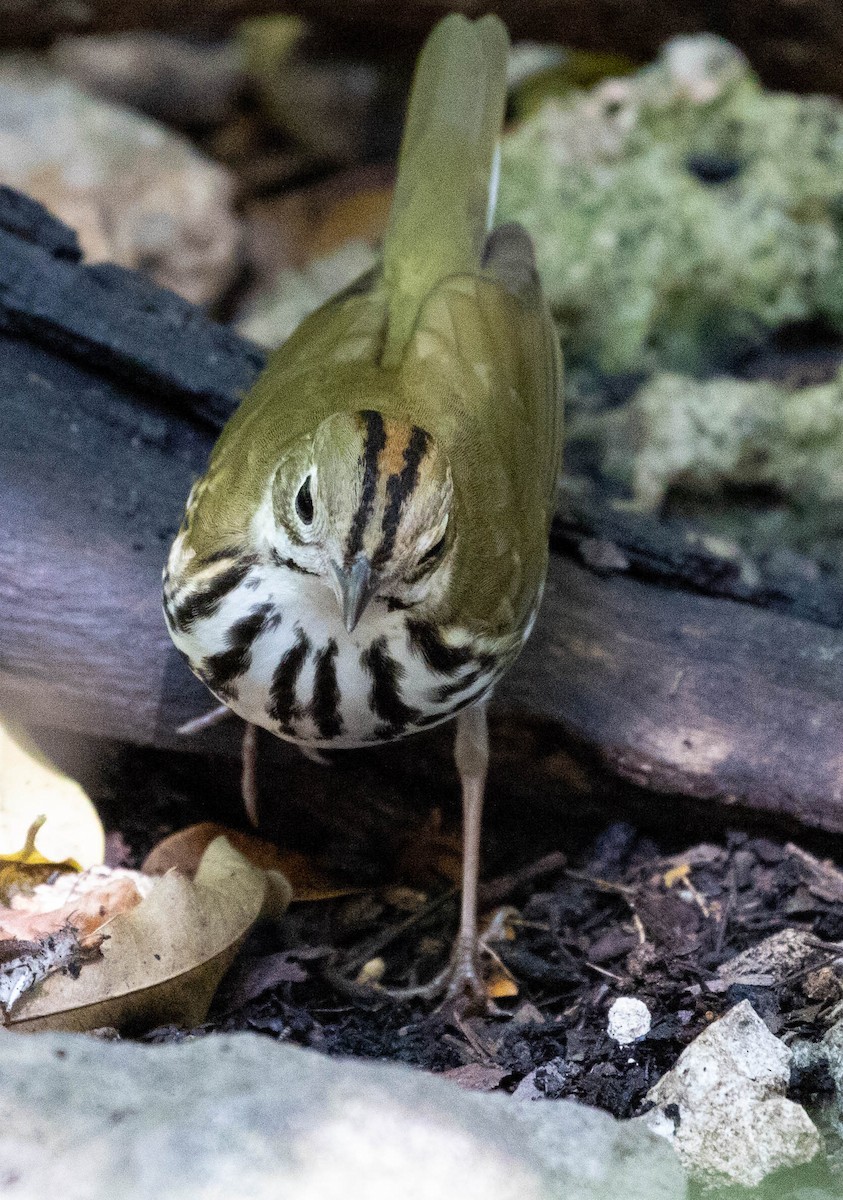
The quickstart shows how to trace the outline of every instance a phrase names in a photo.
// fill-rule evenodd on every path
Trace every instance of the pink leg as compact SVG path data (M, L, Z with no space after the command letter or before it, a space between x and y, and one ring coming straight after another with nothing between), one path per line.
M257 762L258 751L257 740L257 726L248 722L244 729L242 751L241 793L245 810L250 822L256 829L259 825L258 807Z

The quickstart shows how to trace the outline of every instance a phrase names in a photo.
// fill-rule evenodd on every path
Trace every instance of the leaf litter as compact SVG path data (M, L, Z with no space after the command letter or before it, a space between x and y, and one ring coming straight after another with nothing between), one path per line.
M419 1002L397 1006L379 995L371 981L402 987L435 974L447 956L457 916L457 897L452 888L415 893L410 909L396 884L324 902L293 905L281 925L254 930L235 986L226 984L200 1031L251 1029L335 1054L404 1061L440 1073L464 1087L511 1092L525 1100L573 1098L627 1118L645 1109L647 1092L698 1034L734 1005L747 998L780 1038L817 1037L837 1016L843 992L843 876L835 865L789 843L739 832L672 852L626 822L613 822L569 859L556 850L484 885L487 949L493 987L499 964L512 988L497 995L509 1018L463 1017L447 1007L435 1013ZM608 1035L608 1010L620 997L635 997L653 1016L647 1036L623 1047ZM813 1081L796 1078L792 1097L809 1103ZM183 1036L171 1028L150 1033L151 1041Z
M138 976L115 982L85 1006L72 1003L45 1016L62 1028L118 1027L123 1035L161 1042L223 1030L253 1030L335 1054L404 1061L441 1073L463 1087L510 1092L522 1100L573 1097L623 1117L641 1113L648 1089L674 1065L682 1049L723 1012L747 998L779 1037L819 1036L835 1017L843 998L843 875L834 864L786 841L735 831L713 841L684 846L668 839L659 844L633 824L614 821L595 833L539 843L532 861L507 853L507 873L482 882L486 967L506 1018L464 1017L447 1007L435 1013L419 1002L396 1006L379 994L377 983L403 987L436 974L449 952L457 915L454 833L436 818L422 870L379 887L354 888L325 862L299 852L301 894L281 921L260 921L254 905L216 957L210 947L202 1001L193 1008L182 1001L204 964L182 960L174 973L155 976L149 957L123 947L141 962ZM230 862L265 879L296 859L253 835L225 829L241 854L220 837L224 827L205 822L200 830L180 830L142 865L168 871L154 886L173 879L185 886L208 846L226 845ZM79 976L50 975L13 1007L21 1028L38 1028L35 1001L100 973L121 923L148 906L149 898L105 927L100 960L69 965ZM622 1047L608 1035L608 1010L621 997L637 998L653 1016L647 1036ZM135 863L136 829L147 838L154 817L142 828L112 820L122 862ZM808 1103L819 1084L796 1073L792 1097Z
M263 916L279 917L289 902L292 890L273 859L254 865L213 828L197 847L195 840L182 870L177 869L178 855L170 854L174 864L161 875L96 863L83 867L67 850L77 851L86 862L95 852L104 857L105 839L100 821L87 795L20 736L0 725L0 837L7 843L0 853L0 1005L7 1027L19 1029L89 1030L104 1026L137 1031L165 1022L193 1025L203 1020L218 985L252 926ZM9 839L19 829L25 829L21 848L10 848ZM50 829L52 819L33 808L42 805L53 812L58 830ZM38 849L42 838L51 844L49 856Z

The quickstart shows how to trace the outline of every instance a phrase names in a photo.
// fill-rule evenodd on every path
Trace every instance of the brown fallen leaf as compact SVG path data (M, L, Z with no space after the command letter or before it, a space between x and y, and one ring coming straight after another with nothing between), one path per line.
M398 852L397 873L401 880L425 887L438 880L445 879L458 885L462 877L462 834L459 825L446 825L440 808L434 807L420 827L416 828Z
M262 870L280 872L292 887L292 902L317 901L358 894L371 889L347 885L332 878L305 855L296 851L283 851L271 842L250 833L232 830L214 822L203 822L178 831L164 839L154 847L142 865L142 870L149 875L160 875L173 868L192 878L206 848L215 838L223 836L254 866Z
M283 983L294 983L305 982L310 976L306 968L299 962L295 952L284 951L273 954L239 960L226 979L224 995L216 1000L227 1012L239 1009Z
M174 870L156 880L148 896L130 911L119 914L108 925L101 958L86 964L76 980L61 974L50 975L36 992L25 995L7 1021L8 1027L19 1031L46 1030L88 1031L105 1025L134 1032L166 1024L193 1026L204 1020L214 992L251 926L262 915L279 916L290 899L290 888L281 877L253 866L221 836L208 845L192 881Z

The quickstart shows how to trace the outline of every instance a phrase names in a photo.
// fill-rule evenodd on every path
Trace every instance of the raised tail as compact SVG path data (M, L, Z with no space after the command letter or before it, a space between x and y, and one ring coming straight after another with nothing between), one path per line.
M498 146L505 109L508 36L502 21L490 15L474 22L454 13L440 21L427 40L418 61L406 121L391 215L384 245L383 271L387 294L389 318L383 361L386 365L400 358L425 298L442 278L479 269L485 236L490 227L497 179Z

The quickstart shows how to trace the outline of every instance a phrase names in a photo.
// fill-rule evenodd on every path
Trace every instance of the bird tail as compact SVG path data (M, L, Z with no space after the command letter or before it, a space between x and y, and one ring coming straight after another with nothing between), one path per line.
M450 275L478 271L485 239L493 217L499 156L499 143L506 98L506 68L509 38L500 19L488 15L474 22L454 13L439 22L425 44L418 60L405 126L392 209L384 245L383 272L389 313L384 362L397 359L408 341L423 301L437 283Z

